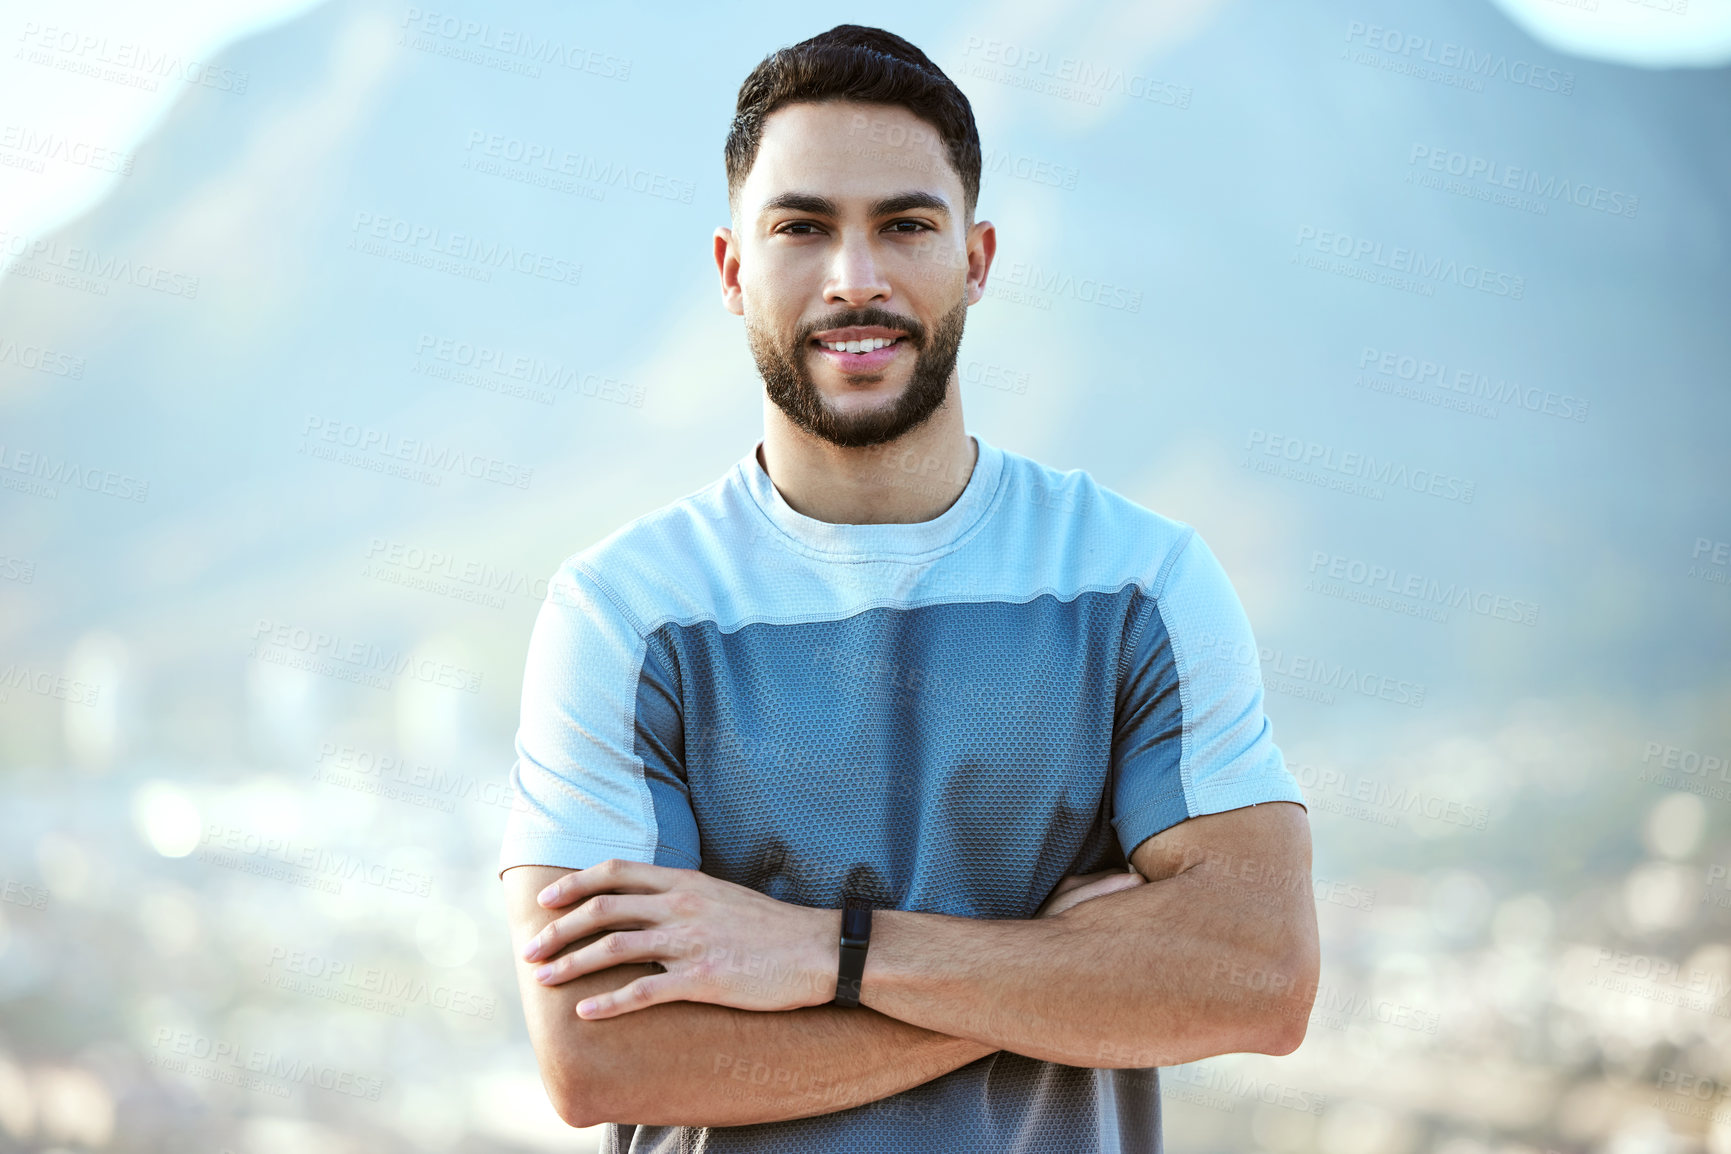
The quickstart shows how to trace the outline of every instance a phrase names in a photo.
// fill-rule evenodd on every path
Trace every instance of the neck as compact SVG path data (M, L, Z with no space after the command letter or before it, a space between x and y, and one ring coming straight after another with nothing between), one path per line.
M958 378L952 375L947 399L924 423L888 443L864 448L840 447L810 434L793 423L772 402L765 398L765 435L757 459L789 507L812 519L839 524L915 523L933 519L952 506L965 489L977 459L977 448L963 427Z

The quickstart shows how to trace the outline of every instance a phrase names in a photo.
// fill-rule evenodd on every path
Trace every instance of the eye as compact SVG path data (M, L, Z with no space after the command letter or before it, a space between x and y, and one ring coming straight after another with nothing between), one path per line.
M891 231L905 235L912 235L922 232L935 231L923 221L905 219L892 222L887 228Z
M818 228L815 222L807 221L792 221L779 226L775 231L779 234L807 236L816 235Z

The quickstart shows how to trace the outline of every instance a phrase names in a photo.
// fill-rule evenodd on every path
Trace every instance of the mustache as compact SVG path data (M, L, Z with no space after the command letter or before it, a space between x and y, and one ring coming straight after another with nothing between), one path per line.
M908 341L919 348L925 345L927 333L926 328L911 317L900 315L881 308L869 306L864 308L838 311L802 326L796 344L803 347L817 332L850 327L864 327L875 326L906 331Z

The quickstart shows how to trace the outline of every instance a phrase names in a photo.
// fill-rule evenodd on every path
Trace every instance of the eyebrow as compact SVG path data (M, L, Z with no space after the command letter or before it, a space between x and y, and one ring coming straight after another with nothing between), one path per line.
M889 196L872 203L868 209L868 215L875 218L918 209L933 210L949 216L951 210L949 202L939 195L924 191L908 191ZM840 208L833 200L817 194L797 192L786 192L771 198L764 204L759 216L778 211L793 211L834 218L842 215Z

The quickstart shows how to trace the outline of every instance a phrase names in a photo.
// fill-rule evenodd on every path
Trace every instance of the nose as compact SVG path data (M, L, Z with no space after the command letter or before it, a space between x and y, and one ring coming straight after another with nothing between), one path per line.
M875 254L869 237L855 235L845 238L836 251L831 277L825 288L825 303L860 308L870 304L882 304L890 301L891 287Z

